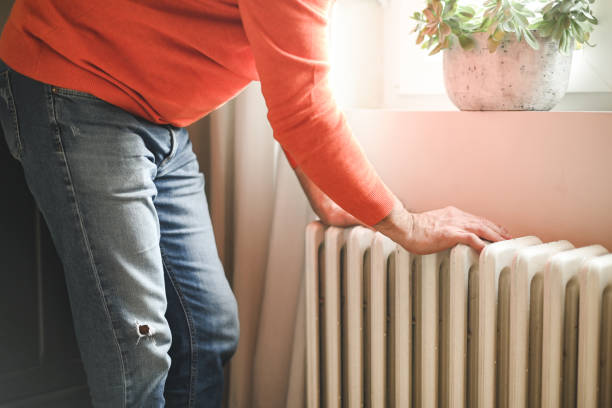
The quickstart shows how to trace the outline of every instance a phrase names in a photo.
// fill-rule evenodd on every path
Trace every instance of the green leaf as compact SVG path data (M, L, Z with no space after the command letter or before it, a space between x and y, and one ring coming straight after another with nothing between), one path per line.
M499 45L499 42L495 41L492 37L489 37L487 43L488 48L490 53L494 53Z
M498 26L498 23L493 21L486 31L489 35L492 35L494 33Z
M458 37L460 44L462 48L463 49L467 51L473 49L475 45L475 42L473 38L463 35L462 35Z
M586 22L587 20L586 16L584 16L581 12L579 15L578 13L575 17L576 20L582 22Z
M522 39L522 29L519 27L515 26L515 35L518 41L520 42Z
M539 44L536 39L533 33L529 30L525 30L523 33L526 41L532 48L536 50L539 49Z
M565 0L562 4L560 10L560 12L564 14L569 12L573 5L573 2L570 0Z
M458 7L458 2L454 1L454 2L450 3L452 2L447 3L442 14L444 18L455 15Z
M552 8L554 4L554 2L550 2L541 10L541 14L543 15L548 13Z
M502 22L501 29L505 32L514 32L514 28L511 21L507 21L503 23Z
M445 21L449 26L450 27L452 32L460 32L460 22L455 19L449 19Z
M568 16L564 16L562 20L562 23L561 23L564 28L564 29L568 29L570 25L571 21L569 17Z
M581 13L586 19L587 20L593 24L598 24L598 20L587 11L582 10Z
M494 41L499 42L500 42L504 39L505 35L505 33L503 30L499 29L497 29L493 35L492 37Z
M515 20L518 20L522 26L528 26L529 24L528 20L527 19L524 15L518 14L519 15L515 15Z
M552 36L554 40L560 41L562 36L563 30L559 20L556 22L552 31Z
M567 42L568 42L566 33L567 32L563 31L560 39L559 46L559 50L563 55L567 55L567 51L566 53L567 47Z
M470 19L474 17L476 13L474 9L472 7L466 6L462 6L458 8L458 14L462 17L467 18L465 19Z
M583 43L585 40L584 32L581 27L577 22L573 21L572 20L570 27L570 32L571 34L575 39L581 43Z

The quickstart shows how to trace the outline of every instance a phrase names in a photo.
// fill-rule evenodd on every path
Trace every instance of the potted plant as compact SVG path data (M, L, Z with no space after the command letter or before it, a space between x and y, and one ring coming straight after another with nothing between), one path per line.
M416 42L426 49L431 50L430 55L443 51L444 80L447 93L454 104L461 110L551 110L560 100L566 92L571 65L571 57L574 47L591 46L589 36L597 22L591 10L592 0L548 0L547 4L539 0L487 0L480 8L460 4L460 0L428 0L426 8L421 12L415 12L412 18L418 22L414 30L418 33Z

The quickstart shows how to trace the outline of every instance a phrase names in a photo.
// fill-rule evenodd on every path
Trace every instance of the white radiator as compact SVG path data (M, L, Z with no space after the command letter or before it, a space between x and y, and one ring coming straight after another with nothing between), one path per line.
M467 246L459 245L452 250L423 256L410 254L382 235L361 227L346 229L326 227L315 221L307 227L305 273L306 325L306 401L308 407L541 407L612 407L612 255L599 245L575 249L567 240L543 244L537 237L524 237L488 245L480 255Z

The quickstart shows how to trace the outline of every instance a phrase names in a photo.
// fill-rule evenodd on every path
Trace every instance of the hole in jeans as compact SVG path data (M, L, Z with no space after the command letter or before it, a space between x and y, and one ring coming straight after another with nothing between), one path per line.
M136 330L138 337L136 344L138 345L141 339L145 337L151 339L154 343L155 341L156 340L152 337L154 333L153 329L148 325L144 324L139 323L141 322L136 321Z

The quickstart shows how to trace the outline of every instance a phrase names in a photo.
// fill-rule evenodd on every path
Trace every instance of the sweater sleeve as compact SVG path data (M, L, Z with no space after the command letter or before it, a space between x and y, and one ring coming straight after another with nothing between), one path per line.
M245 31L253 53L268 111L268 118L273 129L275 139L280 143L293 167L298 167L324 192L340 206L366 224L373 225L389 214L394 204L393 196L379 177L354 138L343 113L339 109L333 97L328 81L329 63L327 41L327 28L331 0L239 0L239 7Z

